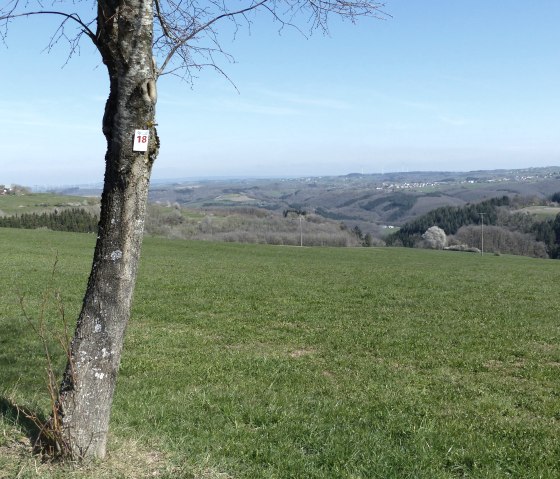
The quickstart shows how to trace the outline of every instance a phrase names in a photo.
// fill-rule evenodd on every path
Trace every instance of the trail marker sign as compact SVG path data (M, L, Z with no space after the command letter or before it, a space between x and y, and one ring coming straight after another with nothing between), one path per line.
M133 146L133 151L138 151L143 152L147 151L149 136L149 130L135 130Z

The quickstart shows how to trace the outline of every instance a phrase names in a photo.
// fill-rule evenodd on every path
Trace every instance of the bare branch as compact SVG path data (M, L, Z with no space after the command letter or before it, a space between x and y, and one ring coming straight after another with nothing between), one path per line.
M65 19L61 25L62 26L66 21L71 20L75 22L83 28L82 32L85 33L96 45L96 37L92 30L88 27L92 22L89 24L84 23L78 14L75 13L71 14L59 11L51 11L47 10L17 13L18 14L13 13L17 5L17 1L15 7L5 15L0 15L0 22L8 22L13 19L24 17L28 17L36 15L55 15L64 17ZM60 25L58 30L60 30Z
M175 44L170 50L159 69L159 73L163 72L171 59L179 49L186 45L188 41L196 37L202 31L210 30L213 24L224 18L233 17L246 14L248 12L256 9L265 4L268 0L261 0L261 1L243 9L236 11L222 13L204 24L200 25L189 32L182 38L178 39Z
M186 78L192 78L188 69L199 70L203 66L212 66L223 75L223 70L215 65L215 61L220 56L228 61L233 59L222 49L220 37L224 31L230 32L234 39L242 27L250 31L257 11L267 14L278 27L279 34L286 28L292 28L304 36L317 30L328 35L330 19L335 16L354 23L361 17L386 18L390 16L381 11L385 4L374 0L236 0L237 8L233 9L229 6L234 1L218 0L154 0L153 19L154 33L153 46L154 56L160 60L155 72L156 78L167 72ZM69 58L79 50L79 43L83 34L87 35L98 48L98 38L91 26L95 20L86 23L78 13L63 10L62 5L67 4L74 5L82 0L65 1L59 0L49 0L54 8L44 10L42 0L35 0L37 8L30 8L32 0L8 0L0 9L0 37L5 40L8 24L14 19L39 15L55 15L63 18L47 46L48 51L61 40L67 41L70 47ZM80 32L68 36L65 27L72 21L80 28ZM231 22L229 27L217 29L223 20ZM186 72L183 76L177 73L182 69ZM97 21L104 21L108 19L99 17ZM304 32L308 27L310 32Z
M250 30L253 21L250 14L259 10L265 12L280 25L279 32L288 27L292 28L307 37L299 25L307 24L311 32L318 30L327 35L330 17L335 16L354 22L363 17L383 18L390 17L381 10L385 4L372 0L247 0L245 7L230 11L223 0L208 0L204 2L193 0L155 0L155 10L154 17L159 28L154 41L154 51L163 59L156 75L164 74L171 66L172 61L179 65L170 69L174 74L182 68L186 70L206 62L198 62L193 59L197 55L207 56L212 52L228 56L222 49L218 37L217 24L223 20L230 20L234 26L233 38L243 24Z
M154 0L155 5L156 9L156 17L160 24L163 32L164 36L168 37L172 37L171 36L170 32L167 26L167 23L164 16L162 14L160 0Z

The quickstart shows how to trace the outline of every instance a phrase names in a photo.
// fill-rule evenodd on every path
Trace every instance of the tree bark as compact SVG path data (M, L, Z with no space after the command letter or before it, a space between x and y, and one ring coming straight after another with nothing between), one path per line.
M100 0L98 4L98 14L96 43L109 72L110 90L103 120L103 132L107 140L106 166L98 235L92 267L82 308L70 349L68 362L60 388L59 415L64 443L74 458L104 458L111 408L124 340L125 331L129 318L142 240L149 182L152 165L158 153L159 142L155 128L155 82L158 76L152 58L153 17L152 0ZM148 152L133 152L133 137L136 129L150 130Z

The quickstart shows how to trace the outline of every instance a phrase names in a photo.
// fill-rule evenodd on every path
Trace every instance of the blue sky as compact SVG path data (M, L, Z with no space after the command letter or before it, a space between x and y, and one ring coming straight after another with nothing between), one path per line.
M256 18L250 33L242 30L234 40L226 33L221 44L237 61L220 63L240 92L221 76L210 70L201 73L192 87L172 77L162 77L158 83L157 119L162 148L153 173L154 178L245 176L253 177L325 175L413 170L466 170L560 165L560 0L540 0L529 3L518 0L387 0L385 9L393 18L361 21L356 25L334 21L329 37L316 33L307 39L295 31L285 30L279 35L276 26L265 16ZM55 25L51 19L37 17L12 23L5 47L0 45L2 101L0 105L1 142L0 183L35 185L83 184L103 181L105 143L100 126L108 85L106 73L94 48L84 42L81 53L64 66L68 49L61 43L49 53L42 52Z

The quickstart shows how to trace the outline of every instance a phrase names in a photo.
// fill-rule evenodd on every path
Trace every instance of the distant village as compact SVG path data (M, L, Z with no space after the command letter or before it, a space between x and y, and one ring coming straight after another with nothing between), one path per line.
M551 172L541 173L535 172L531 174L520 174L517 172L510 174L505 174L502 176L484 176L489 172L485 172L479 177L474 176L463 178L451 178L443 180L407 181L384 181L374 189L381 190L416 190L426 188L437 188L443 186L448 186L452 184L462 185L471 184L471 185L478 184L506 183L510 182L523 183L532 182L556 178L560 175L560 172Z
M29 188L21 186L22 185L14 185L8 186L0 184L0 196L11 195L18 195L29 194L30 192Z
M365 182L371 188L381 191L410 190L419 190L427 188L439 188L454 185L466 185L489 184L515 182L516 183L530 183L550 179L560 179L560 167L527 168L526 169L473 171L467 172L449 172L444 174L450 177L442 177L442 172L409 172L361 174L354 173L335 177L330 176L271 178L267 180L283 183L290 183L298 181L315 186L326 183L341 182L336 186L344 188L348 185L355 186L357 181L362 187ZM44 192L51 192L84 196L99 196L103 186L99 183L93 184L48 186L44 185L35 185L31 187L26 187L19 185L0 185L0 195L15 195ZM152 185L189 184L189 188L198 187L191 185L195 181L191 179L178 179L173 181L153 180ZM204 181L219 181L211 178L197 180L197 182ZM241 181L250 182L252 178L248 178ZM431 180L430 176L439 177ZM234 183L241 179L233 179ZM228 180L221 178L221 182Z

